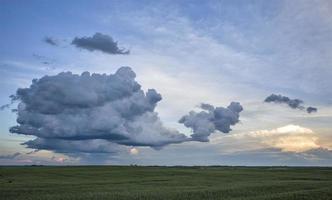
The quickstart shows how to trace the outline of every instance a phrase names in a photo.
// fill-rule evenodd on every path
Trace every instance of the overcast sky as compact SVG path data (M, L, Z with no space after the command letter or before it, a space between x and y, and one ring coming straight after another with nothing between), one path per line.
M332 4L330 0L258 1L118 1L37 1L0 0L0 85L1 89L0 98L0 164L50 164L54 165L85 164L193 165L332 165Z

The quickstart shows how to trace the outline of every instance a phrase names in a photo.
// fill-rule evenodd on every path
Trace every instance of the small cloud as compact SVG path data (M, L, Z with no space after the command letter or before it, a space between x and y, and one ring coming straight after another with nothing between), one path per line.
M0 109L1 111L6 109L10 107L11 104L6 104L1 106L0 105Z
M54 46L58 46L59 45L57 40L51 37L48 37L48 36L44 38L43 41L48 44Z
M11 100L11 102L7 104L1 105L0 107L0 111L7 109L9 109L12 104L17 100L15 96L16 95L10 95L9 97ZM11 111L16 112L14 110Z
M302 107L303 101L299 99L290 99L289 97L283 96L279 94L280 95L272 94L263 101L269 103L274 102L272 103L286 104L290 107L294 109L304 109L303 105Z
M215 131L219 131L225 133L229 133L232 129L229 127L236 124L239 122L239 114L244 108L237 102L231 102L227 108L221 107L215 107L209 104L202 103L200 107L205 111L198 112L190 111L188 115L183 116L178 122L183 124L187 127L192 129L193 133L191 136L193 141L198 141L205 142L209 141L208 137Z
M64 163L67 159L63 157L58 157L54 156L50 159L53 161L60 163Z
M317 112L317 108L313 107L307 107L306 111L309 113L316 112Z
M290 108L295 109L303 110L306 109L306 110L308 113L317 112L317 108L313 107L308 107L306 108L302 105L304 102L303 100L297 99L290 99L289 97L281 95L271 94L271 95L267 97L264 101L265 102L270 103L285 104L289 106Z
M108 35L100 33L96 33L91 37L80 37L82 38L76 37L74 38L71 44L79 48L85 49L90 51L94 51L96 50L101 51L105 53L112 54L129 54L130 52L131 51L121 48L118 47L118 42L114 41L112 37Z
M33 56L33 57L39 61L40 61L40 63L46 66L48 66L44 69L50 70L54 70L55 68L55 67L51 65L54 65L56 62L56 60L45 56L43 56L35 53L31 55Z
M25 153L28 155L33 154L38 152L40 150L35 150Z

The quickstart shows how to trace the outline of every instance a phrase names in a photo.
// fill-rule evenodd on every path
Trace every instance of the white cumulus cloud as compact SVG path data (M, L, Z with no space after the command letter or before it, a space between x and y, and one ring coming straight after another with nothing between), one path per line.
M319 141L319 137L311 129L292 124L288 125L274 129L268 130L262 130L254 131L250 132L247 136L257 138L261 143L271 147L280 149L287 152L303 152L311 149L320 148Z

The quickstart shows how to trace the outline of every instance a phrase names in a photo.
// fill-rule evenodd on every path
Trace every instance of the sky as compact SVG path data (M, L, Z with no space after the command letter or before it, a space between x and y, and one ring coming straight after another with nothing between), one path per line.
M87 165L94 164L121 165L225 165L332 166L332 2L327 0L303 0L285 1L279 0L187 1L90 1L0 0L0 89L0 121L0 165Z

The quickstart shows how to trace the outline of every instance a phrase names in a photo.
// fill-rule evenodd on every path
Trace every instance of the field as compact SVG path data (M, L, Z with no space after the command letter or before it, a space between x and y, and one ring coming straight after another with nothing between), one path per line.
M36 200L41 199L45 200L54 199L72 200L79 199L113 199L120 200L125 199L150 200L170 200L174 199L181 200L191 199L195 200L214 199L229 199L233 200L250 199L254 200L267 199L310 199L314 200L323 199L332 199L332 168L301 168L279 167L151 167L99 166L59 167L39 167L0 167L0 200Z

